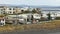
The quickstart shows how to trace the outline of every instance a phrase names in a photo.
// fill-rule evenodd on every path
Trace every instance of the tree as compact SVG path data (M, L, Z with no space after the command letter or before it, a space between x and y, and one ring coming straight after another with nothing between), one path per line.
M36 13L37 12L34 8L32 11L32 13Z
M24 13L29 13L28 9L27 11L24 11Z
M46 15L48 16L48 20L51 20L51 16L50 12Z

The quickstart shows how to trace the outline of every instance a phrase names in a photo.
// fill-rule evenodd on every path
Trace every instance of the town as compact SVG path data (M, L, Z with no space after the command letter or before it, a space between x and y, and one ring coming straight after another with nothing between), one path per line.
M60 8L37 8L25 7L21 8L14 6L0 6L0 25L3 25L1 26L8 24L15 24L13 25L20 24L35 24L39 23L43 21L46 21L58 19L60 18L60 11L59 13L60 9Z

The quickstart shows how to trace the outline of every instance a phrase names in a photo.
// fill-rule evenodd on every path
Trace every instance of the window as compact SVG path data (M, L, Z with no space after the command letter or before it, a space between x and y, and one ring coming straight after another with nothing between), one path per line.
M8 17L5 18L8 19Z
M14 23L15 23L14 19L13 22Z
M11 13L10 11L9 13Z
M3 21L5 20L3 19L2 19Z
M13 12L14 14L16 13L14 12Z
M23 12L25 10L20 10Z
M12 9L15 10L15 8Z
M5 10L5 9L4 8L4 10Z
M5 11L3 11L3 14L5 14Z
M2 11L1 14L3 13Z
M3 11L3 9L0 10Z

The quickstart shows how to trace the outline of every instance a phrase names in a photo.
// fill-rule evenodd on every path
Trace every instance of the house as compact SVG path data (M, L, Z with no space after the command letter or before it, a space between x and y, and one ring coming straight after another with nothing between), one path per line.
M18 14L22 13L21 8L16 7L16 8L13 9L13 14Z
M5 9L4 11L5 7L6 6L0 6L0 14L5 14Z
M28 14L20 14L19 17L22 18L18 20L21 21L21 19L25 21L22 21L27 24L30 23L32 23L33 19L36 20L40 20L41 18L42 17L38 14L26 13Z
M60 12L57 12L55 13L56 17L60 17Z
M7 15L6 18L6 23L17 24L18 22L18 16L16 15Z
M4 13L3 8L0 8L0 14L3 14Z
M46 14L50 12L52 15L52 13L57 15L58 14L60 13L60 8L56 7L49 7L45 8L41 8L41 12Z
M18 23L22 24L26 24L27 22L27 16L25 14L21 14L19 15L7 15L6 18L6 23L17 24Z
M60 17L60 8L58 7L47 7L45 8L41 8L41 12L45 14L48 14L50 12L52 20L53 19L57 18L55 17Z
M1 26L5 25L5 17L4 16L0 16L0 25L3 25Z
M27 22L27 21L26 17L22 16L19 16L19 20L18 18L20 24L26 24Z
M5 9L5 13L8 14L13 14L13 7L8 7L8 5Z
M50 13L51 20L52 19L53 21L56 17L55 13ZM48 15L49 13L43 13L42 16L43 17L47 19L47 21L49 16Z
M27 11L29 8L30 7L23 7L25 8L21 8L21 10Z
M21 12L24 13L29 11L29 7L23 7L25 8L21 8Z
M39 14L33 14L34 19L41 19L41 15Z
M21 13L21 12L20 8L13 6L7 6L5 9L5 13L8 14L17 14Z
M18 15L19 17L19 23L22 24L27 24L27 20L28 22L27 18L27 14L22 14Z

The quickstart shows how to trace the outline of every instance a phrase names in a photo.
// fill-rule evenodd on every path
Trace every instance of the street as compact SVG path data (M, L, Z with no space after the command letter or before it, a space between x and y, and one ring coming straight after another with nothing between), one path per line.
M26 31L18 31L6 32L1 32L0 34L60 34L60 31L56 31L58 32L55 31L45 30L37 30L39 31L33 30L29 31L25 30Z

